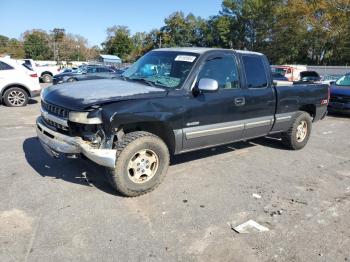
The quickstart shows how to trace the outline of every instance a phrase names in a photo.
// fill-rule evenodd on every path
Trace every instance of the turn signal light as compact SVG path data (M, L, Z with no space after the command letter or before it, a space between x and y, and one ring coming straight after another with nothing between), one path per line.
M30 74L31 77L38 77L38 76L35 72L34 74Z

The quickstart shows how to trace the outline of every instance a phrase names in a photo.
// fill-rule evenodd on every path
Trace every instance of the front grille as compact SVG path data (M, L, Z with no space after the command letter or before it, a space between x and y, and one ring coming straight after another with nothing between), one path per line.
M43 101L41 103L43 109L44 109L49 113L53 115L67 119L69 114L69 110L63 108L58 106L47 103Z
M64 131L68 131L68 128L67 127L57 123L48 119L43 118L45 119L44 120L48 125L53 127L57 129L63 130Z

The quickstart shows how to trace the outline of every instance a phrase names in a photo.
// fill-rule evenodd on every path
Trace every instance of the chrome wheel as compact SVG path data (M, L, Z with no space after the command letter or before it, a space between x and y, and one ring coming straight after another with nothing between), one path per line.
M8 98L7 98L9 102L12 106L20 106L24 105L26 101L26 97L24 93L22 91L14 90L15 91L11 91L8 95Z
M299 142L299 143L303 141L306 137L308 132L308 126L306 121L304 120L302 120L297 127L296 136L297 142Z
M129 160L128 167L128 175L130 179L131 180L135 183L144 183L150 180L156 173L158 169L159 165L159 159L156 153L153 151L149 149L145 149L139 151L133 155L133 157Z

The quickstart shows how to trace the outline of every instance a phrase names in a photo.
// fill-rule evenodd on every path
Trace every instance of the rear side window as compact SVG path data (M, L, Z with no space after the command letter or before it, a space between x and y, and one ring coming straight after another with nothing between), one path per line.
M34 71L31 63L29 60L24 60L24 63L22 65L29 70Z
M8 70L15 69L13 67L1 61L0 62L0 70Z
M107 68L100 67L102 68L98 68L98 72L109 72L109 69Z
M267 86L268 84L268 80L263 59L262 57L254 56L242 56L243 64L247 81L248 88L263 88Z
M22 63L22 66L31 71L33 71L32 67L27 65L25 62L23 65Z
M87 73L96 73L97 72L97 68L88 68L87 71Z

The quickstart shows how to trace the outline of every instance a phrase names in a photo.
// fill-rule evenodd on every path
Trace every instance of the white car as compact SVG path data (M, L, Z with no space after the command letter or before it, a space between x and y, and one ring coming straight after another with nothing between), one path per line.
M23 106L27 105L29 99L40 95L41 88L39 82L37 73L26 68L23 65L19 64L14 60L6 58L0 58L0 90L1 100L4 104L8 106L15 107Z
M37 64L34 60L30 59L25 59L21 60L18 61L22 61L26 66L26 67L30 68L37 73L40 79L45 83L51 83L53 79L53 75L54 76L59 73L60 73L60 67L56 65L41 65Z

